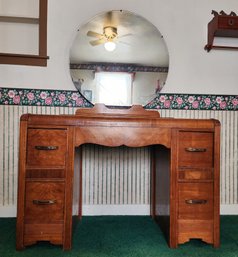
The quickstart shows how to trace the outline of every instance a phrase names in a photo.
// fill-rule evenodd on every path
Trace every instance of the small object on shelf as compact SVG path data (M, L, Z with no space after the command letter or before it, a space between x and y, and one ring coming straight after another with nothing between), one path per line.
M229 49L238 50L238 46L218 45L213 45L214 39L214 37L221 37L238 38L238 17L235 12L231 11L231 13L230 14L226 14L223 10L219 13L216 11L212 10L212 14L214 15L213 19L208 23L208 26L207 45L203 48L209 52L212 48L219 49Z

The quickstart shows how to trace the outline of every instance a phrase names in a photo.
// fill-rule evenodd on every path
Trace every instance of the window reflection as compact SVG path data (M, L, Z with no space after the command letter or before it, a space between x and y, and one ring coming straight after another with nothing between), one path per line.
M111 105L130 106L132 103L132 74L130 73L112 72L97 72L96 74L95 72L96 88L96 97L95 102L101 103L105 103L107 105Z

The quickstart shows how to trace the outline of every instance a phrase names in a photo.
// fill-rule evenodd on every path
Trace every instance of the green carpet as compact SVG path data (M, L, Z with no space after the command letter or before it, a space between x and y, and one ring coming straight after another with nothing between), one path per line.
M45 242L33 246L27 247L24 251L18 252L15 249L15 224L16 220L13 218L0 218L0 257L30 256L39 257L51 257L55 256L60 257L126 257L208 257L238 257L238 216L221 216L221 246L218 250L198 240L192 240L185 244L181 245L176 249L172 249L168 248L167 244L159 228L149 216L103 216L101 217L83 217L82 221L78 223L73 235L73 246L71 251L62 251L61 246L55 246Z

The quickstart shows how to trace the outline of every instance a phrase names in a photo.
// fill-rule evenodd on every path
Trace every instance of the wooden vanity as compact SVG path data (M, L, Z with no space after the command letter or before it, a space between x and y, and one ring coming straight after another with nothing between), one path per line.
M220 139L220 123L216 120L160 118L158 111L146 111L140 106L134 106L129 109L109 109L102 105L96 105L91 109L78 109L75 115L42 115L24 114L21 118L20 127L19 169L16 248L20 250L39 241L48 241L54 244L62 245L64 250L70 250L72 242L72 216L74 173L79 173L79 200L80 210L82 210L82 185L82 169L74 170L74 163L81 151L74 150L87 143L116 147L123 145L130 147L136 147L151 146L153 155L151 190L151 215L159 224L167 239L169 247L173 248L194 238L198 238L216 247L220 245L219 197Z

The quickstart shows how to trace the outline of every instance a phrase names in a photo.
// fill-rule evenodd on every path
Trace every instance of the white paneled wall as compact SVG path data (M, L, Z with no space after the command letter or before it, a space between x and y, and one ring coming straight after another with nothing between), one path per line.
M148 205L150 200L150 147L136 148L129 148L124 146L117 148L106 147L94 145L83 145L83 202L84 206L92 206L96 209L105 206L123 206L128 205L137 207ZM0 211L12 209L9 214L10 217L15 213L17 198L18 149L19 131L19 121L21 114L26 113L49 114L74 114L75 108L47 107L15 106L2 106L0 108ZM221 139L221 204L230 205L238 205L238 200L237 176L238 170L238 156L237 152L238 148L238 112L234 111L197 111L175 110L161 110L161 117L192 118L214 118L220 120L222 128ZM4 215L8 215L7 210Z
M95 145L85 145L83 148L83 178L84 176L83 185L83 204L114 204L150 204L150 148L148 147L137 148L119 147L106 147Z

